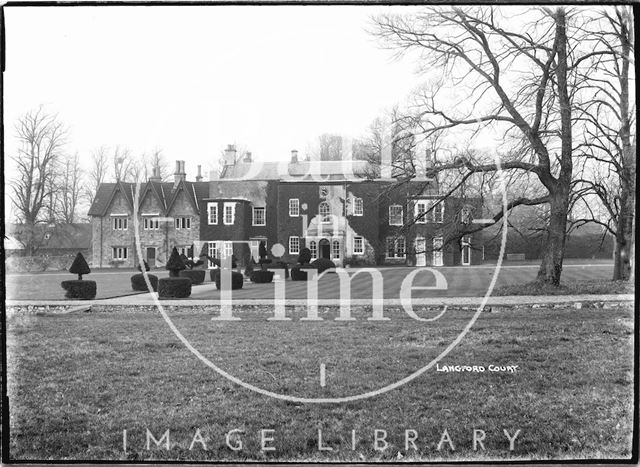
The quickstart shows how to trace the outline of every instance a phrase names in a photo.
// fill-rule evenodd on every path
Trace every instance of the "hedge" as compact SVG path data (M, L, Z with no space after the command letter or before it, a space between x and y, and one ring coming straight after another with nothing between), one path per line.
M297 265L291 268L291 280L296 281L307 281L308 275L306 270L311 269L318 269L312 264L305 264L301 265Z
M268 283L272 282L274 275L274 271L262 270L254 270L250 276L250 280L255 283Z
M95 298L97 291L96 281L79 280L74 280L61 281L62 288L66 290L65 297L71 299L91 299Z
M319 258L310 264L318 269L318 274L322 274L325 270L336 267L334 263L330 260L325 258Z
M193 270L184 270L180 271L179 276L182 277L186 277L191 280L193 285L201 284L204 282L206 274L205 270L199 269L195 269Z
M244 279L242 273L231 271L231 280L232 290L239 289L243 288ZM220 273L219 273L214 281L218 290L222 289L221 288L221 280ZM213 269L212 271L212 277L213 275Z
M148 291L146 282L143 274L136 274L131 277L131 285L133 290L137 291L141 291L145 292ZM150 283L154 292L158 290L158 277L151 274L147 274Z
M160 298L186 298L190 296L192 283L190 278L185 277L170 277L166 278L161 278L158 282L158 293Z

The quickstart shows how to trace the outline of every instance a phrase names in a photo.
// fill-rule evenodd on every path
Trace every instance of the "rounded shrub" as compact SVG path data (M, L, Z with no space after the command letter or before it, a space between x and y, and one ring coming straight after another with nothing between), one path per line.
M306 281L307 279L307 272L303 270L301 270L300 266L294 266L291 270L291 280L296 281Z
M330 260L326 258L319 258L312 262L311 265L315 266L318 270L318 274L322 274L325 270L336 267L334 263Z
M136 291L141 291L145 292L148 291L146 282L143 274L138 274L131 276L131 281L132 289ZM151 274L147 274L149 281L154 292L158 290L158 277Z
M95 298L97 290L96 282L87 280L69 280L61 282L62 288L66 290L65 297L71 299L91 299Z
M244 279L242 273L231 271L231 282L232 290L239 289L243 288ZM221 276L220 271L214 281L218 290L222 289L221 288Z
M206 274L205 270L194 269L196 270L183 270L179 272L180 277L186 277L191 280L193 285L203 284Z
M274 275L274 271L262 270L254 270L251 274L250 278L252 282L257 283L268 283L272 282Z
M159 298L186 298L190 296L192 283L190 278L186 277L169 277L159 279L158 284L158 290Z

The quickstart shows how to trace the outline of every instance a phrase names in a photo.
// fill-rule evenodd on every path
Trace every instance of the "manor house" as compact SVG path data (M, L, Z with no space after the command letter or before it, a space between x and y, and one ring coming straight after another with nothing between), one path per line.
M359 160L331 161L299 160L297 151L292 151L290 159L281 163L253 161L250 152L238 159L234 146L226 148L222 172L211 174L209 181L203 181L200 165L195 181L187 181L184 161L177 161L173 182L162 182L157 167L136 194L136 184L121 182L101 184L90 210L93 235L93 267L137 266L141 256L152 267L163 267L174 246L188 257L198 257L203 251L216 258L222 248L229 248L242 265L252 256L257 261L259 241L264 241L269 251L276 242L285 246L284 261L294 264L302 248L309 248L313 258L329 258L338 266L383 265L400 264L414 266L472 265L482 262L482 232L464 236L458 235L480 212L479 200L448 197L441 201L436 178L429 176L430 154L416 164L415 176L405 180L394 178L390 168L375 171L369 162ZM250 241L250 245L223 243L226 239ZM139 236L141 250L136 252L136 230ZM134 219L134 203L138 205Z

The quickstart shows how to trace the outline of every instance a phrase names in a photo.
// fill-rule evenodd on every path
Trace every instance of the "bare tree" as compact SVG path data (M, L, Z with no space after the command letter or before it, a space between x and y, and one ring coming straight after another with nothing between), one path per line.
M78 205L81 198L81 183L82 171L79 165L79 157L77 152L74 156L67 156L62 163L62 170L60 174L60 193L59 202L60 206L59 213L59 221L67 224L74 223L76 219Z
M458 94L465 93L465 100L471 107L460 105L457 113L449 98L441 102L437 92L424 93L419 109L411 117L423 135L458 128L480 129L489 124L505 128L505 139L511 141L510 157L499 162L483 162L459 156L452 161L436 164L431 173L463 169L465 173L494 172L498 170L521 171L533 175L544 189L543 196L517 198L509 202L509 209L522 205L549 204L546 240L547 244L538 274L538 281L558 285L562 269L573 168L572 86L575 78L575 64L579 61L577 32L568 25L568 13L564 8L527 10L526 17L506 18L497 8L433 8L411 17L384 16L376 19L378 36L387 44L401 53L414 50L420 53L425 69L434 67L443 71ZM500 212L493 216L493 222L499 221L504 214Z
M152 153L150 159L150 168L159 168L159 175L162 181L165 181L169 180L171 174L170 171L170 166L166 160L160 148L155 148Z
M582 104L579 109L584 125L584 141L579 147L583 156L582 177L575 180L575 192L574 202L581 205L584 215L576 218L573 222L578 225L588 222L598 222L615 237L613 280L630 280L632 273L632 262L634 255L634 239L636 158L635 146L635 108L631 94L630 84L636 79L633 64L634 42L633 14L631 7L617 6L614 10L604 9L599 17L591 23L590 33L595 39L594 51L590 58L592 62L585 72L585 80L593 96ZM594 196L605 209L605 216L593 208Z
M134 180L134 174L135 162L129 149L118 145L113 150L112 156L113 172L116 181L121 181L125 182Z
M43 221L43 211L56 188L54 182L56 165L62 153L66 137L66 129L56 116L49 114L40 108L22 116L16 125L17 136L20 144L17 154L10 157L16 166L16 176L9 181L13 191L12 201L17 213L18 220L24 224L25 231L24 240L27 255L33 255L37 247L35 226L38 222Z
M85 196L92 204L97 192L99 186L109 178L109 170L110 162L107 148L105 146L101 146L93 151L91 155L91 165L87 174L88 176L88 182L86 185Z

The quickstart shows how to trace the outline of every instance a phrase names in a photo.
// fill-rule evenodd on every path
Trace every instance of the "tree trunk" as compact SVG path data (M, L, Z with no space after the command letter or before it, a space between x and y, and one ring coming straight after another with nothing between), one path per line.
M566 188L560 188L555 193L550 194L550 215L547 232L545 248L537 277L537 282L559 286L562 269L565 248L569 199L569 190Z
M620 209L617 221L617 226L615 240L614 265L613 280L620 280L629 281L631 277L633 254L634 234L633 223L635 212L635 189L629 189L628 185L623 184L620 202Z

